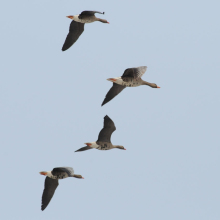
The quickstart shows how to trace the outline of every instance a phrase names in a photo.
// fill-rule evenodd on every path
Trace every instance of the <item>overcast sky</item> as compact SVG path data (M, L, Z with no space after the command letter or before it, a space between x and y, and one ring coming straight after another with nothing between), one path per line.
M88 0L81 1L59 0L17 1L13 0L2 3L0 10L1 39L0 90L0 134L1 194L0 198L2 219L42 220L51 219L58 220L63 219L128 220L141 219L160 220L220 220L220 179L219 175L220 159L219 128L220 120L219 115L220 109L219 90L220 72L220 26L219 1L187 0L183 1L169 0L144 1ZM161 87L157 90L146 86L125 89L111 101L101 108L101 104L112 83L107 78L121 76L127 67L149 66L142 78ZM74 45L66 52L61 51L71 20L65 16L78 14L84 10L92 10L105 11L104 15L97 14L97 17L109 20L110 24L97 22L85 25L85 31ZM47 209L41 212L41 200L45 177L40 175L38 171L47 171L60 166L72 166L77 174L81 174L85 179L68 178L61 181ZM74 151L84 146L85 142L97 141L98 134L103 126L103 119L106 114L114 121L117 130L113 134L111 139L113 144L123 145L127 150L114 149L109 151L92 150L76 153Z

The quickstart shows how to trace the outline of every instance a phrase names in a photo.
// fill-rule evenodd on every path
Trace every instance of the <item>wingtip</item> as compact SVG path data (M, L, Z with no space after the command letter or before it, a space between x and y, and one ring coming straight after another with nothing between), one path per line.
M107 114L104 118L105 120L105 118L109 118L109 116Z
M106 104L105 99L101 105L102 106Z
M69 49L71 47L66 46L64 42L62 49L62 51L65 51Z

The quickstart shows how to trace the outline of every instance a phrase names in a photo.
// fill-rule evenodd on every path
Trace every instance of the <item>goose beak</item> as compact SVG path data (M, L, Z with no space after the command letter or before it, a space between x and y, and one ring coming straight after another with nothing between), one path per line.
M73 19L75 17L73 16L65 16L68 18Z
M47 173L45 172L38 172L42 175L45 175L46 177Z
M158 85L157 88L160 88Z
M113 78L110 78L106 80L113 82L117 81L117 80Z
M84 143L88 146L91 146L93 144L89 143Z

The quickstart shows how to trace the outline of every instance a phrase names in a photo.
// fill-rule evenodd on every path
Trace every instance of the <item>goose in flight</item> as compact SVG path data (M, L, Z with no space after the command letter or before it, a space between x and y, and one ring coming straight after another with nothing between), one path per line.
M69 32L64 43L63 48L62 46L62 51L64 51L70 48L77 40L84 30L84 24L87 23L91 23L95 21L99 21L103 23L109 23L108 21L104 19L98 18L95 15L95 13L104 14L104 11L103 13L98 11L84 11L80 13L82 14L71 16L66 16L69 18L73 20L70 25L69 30Z
M104 126L102 130L101 130L99 134L98 139L96 142L91 142L85 143L87 146L81 148L74 152L76 152L83 151L95 148L95 149L102 150L109 150L114 148L123 149L121 150L126 150L123 146L119 145L112 145L111 140L110 141L112 133L116 130L116 128L113 121L106 115L104 118Z
M130 68L126 69L121 77L112 78L106 79L113 82L113 85L106 95L106 96L102 104L102 106L111 100L121 92L124 88L129 87L136 87L142 85L147 85L153 88L161 88L154 83L150 83L141 79L141 78L146 71L147 70L147 66L139 66L141 67L134 68Z
M74 174L74 171L72 167L58 167L56 168L55 168L51 171L44 171L40 172L40 174L46 176L44 189L42 197L42 201L41 210L43 211L47 206L52 198L57 187L59 185L58 180L59 179L63 179L69 177L73 177L77 178L84 179L81 175Z

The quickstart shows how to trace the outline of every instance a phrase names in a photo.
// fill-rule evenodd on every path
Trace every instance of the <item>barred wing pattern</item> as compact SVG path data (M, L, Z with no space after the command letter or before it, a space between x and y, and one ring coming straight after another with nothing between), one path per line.
M61 175L59 174L64 172L67 173L68 176L71 177L74 175L74 171L72 167L58 167L56 168L55 168L52 170L52 174L55 176Z
M124 77L130 77L135 79L140 78L141 78L146 71L147 70L147 66L139 66L141 67L133 68L129 68L125 70L122 76L122 80L123 78Z
M104 12L94 11L85 11L81 12L81 14L79 16L80 19L84 19L90 17L90 16L94 16L95 13L104 14Z

